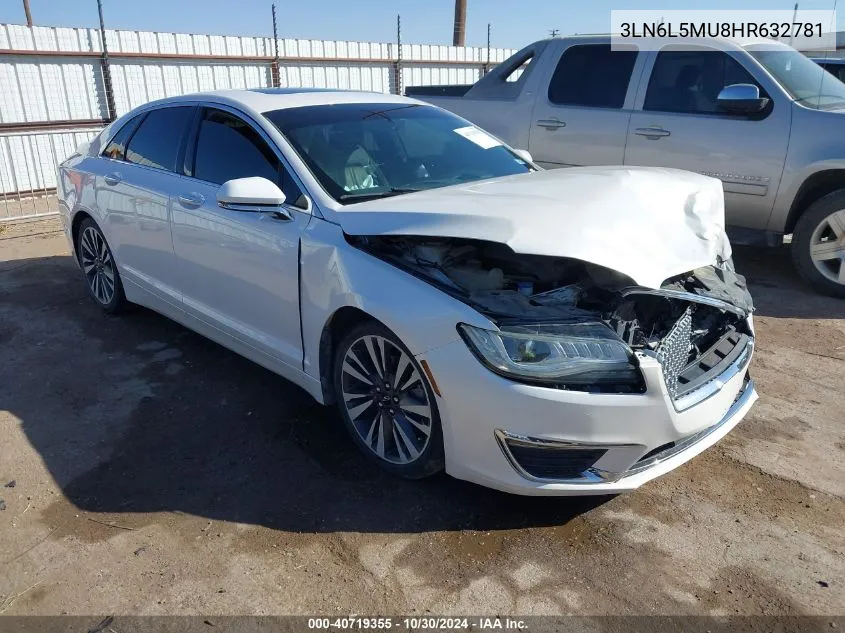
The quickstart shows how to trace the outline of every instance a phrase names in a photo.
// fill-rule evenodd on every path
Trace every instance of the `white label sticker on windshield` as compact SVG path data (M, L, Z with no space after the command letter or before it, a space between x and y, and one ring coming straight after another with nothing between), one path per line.
M453 131L484 149L490 149L490 148L502 145L502 143L482 130L474 126L465 126L467 127L458 128Z

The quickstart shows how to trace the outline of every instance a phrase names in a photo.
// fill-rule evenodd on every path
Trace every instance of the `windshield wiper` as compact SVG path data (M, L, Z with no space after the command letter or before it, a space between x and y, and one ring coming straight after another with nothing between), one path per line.
M361 201L377 199L421 191L421 188L405 188L391 187L391 188L374 192L365 190L351 191L340 195L338 201Z

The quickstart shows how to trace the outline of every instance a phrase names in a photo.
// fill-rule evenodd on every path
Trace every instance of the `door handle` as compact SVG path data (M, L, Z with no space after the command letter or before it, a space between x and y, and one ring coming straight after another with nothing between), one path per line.
M545 128L551 131L566 126L566 122L553 118L551 119L542 119L537 121L536 124L537 126Z
M204 203L205 199L201 194L197 193L189 193L187 194L182 194L178 196L178 200L180 204L184 207L189 208L196 208L200 206Z
M638 128L635 130L635 134L646 137L650 140L657 140L660 138L670 136L670 131L664 129L659 127L647 127L643 128Z
M110 186L114 186L120 183L122 179L122 175L118 172L112 172L104 176L104 180L106 184Z

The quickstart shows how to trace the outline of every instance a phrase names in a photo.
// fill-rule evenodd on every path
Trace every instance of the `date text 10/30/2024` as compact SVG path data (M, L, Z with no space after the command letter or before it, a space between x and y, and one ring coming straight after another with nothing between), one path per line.
M426 616L422 617L356 617L334 618L317 617L308 619L308 628L315 630L392 630L409 631L430 630L434 631L457 630L504 630L525 631L525 621L516 618L484 617L441 617Z

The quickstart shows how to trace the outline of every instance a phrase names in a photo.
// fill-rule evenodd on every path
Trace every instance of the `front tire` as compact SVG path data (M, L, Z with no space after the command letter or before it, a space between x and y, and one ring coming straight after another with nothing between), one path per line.
M791 249L794 263L801 276L820 292L834 297L845 298L845 188L826 195L810 205L800 218L794 230Z
M76 247L79 263L82 270L88 292L92 299L105 311L112 314L119 312L126 306L126 300L119 273L114 258L103 233L94 221L90 218L85 218L80 225Z
M334 361L333 384L340 414L353 440L366 457L386 471L404 478L417 479L435 474L444 468L442 429L434 395L424 372L405 345L387 328L373 320L354 327L337 346Z

